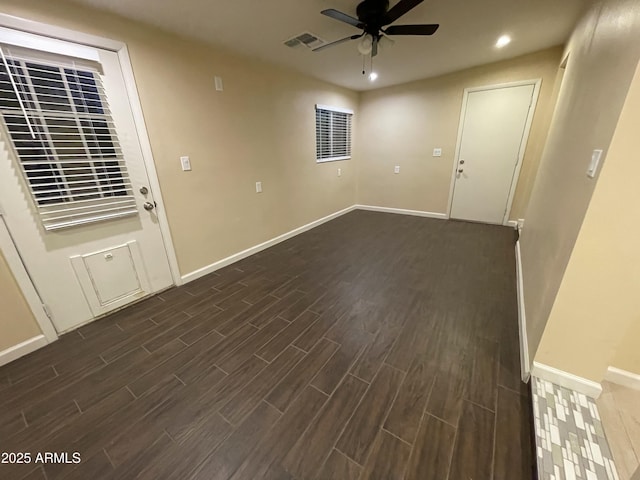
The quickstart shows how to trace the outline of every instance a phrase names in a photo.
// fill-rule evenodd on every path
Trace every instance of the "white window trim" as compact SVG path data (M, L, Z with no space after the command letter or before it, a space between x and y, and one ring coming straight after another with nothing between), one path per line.
M354 115L354 111L353 110L339 107L329 106L318 104L316 104L315 107L317 109L331 111L348 114L350 115Z
M99 62L99 56L94 48L89 48L85 46L50 38L44 39L40 36L25 32L4 27L0 27L0 43L39 51L88 60L95 62Z
M349 156L342 156L338 157L332 157L321 159L316 159L316 163L324 163L338 161L349 160L353 157Z
M144 164L150 182L149 188L153 193L155 201L160 205L164 205L158 177L131 63L127 47L125 43L60 27L0 13L0 26L22 32L48 37L52 40L60 40L116 52L118 56L142 151ZM0 248L11 260L9 266L31 309L47 340L51 342L57 339L55 328L45 312L34 287L24 267L20 261L16 247L8 233L4 234L0 228ZM165 209L160 207L156 212L174 283L179 286L184 283L181 276Z

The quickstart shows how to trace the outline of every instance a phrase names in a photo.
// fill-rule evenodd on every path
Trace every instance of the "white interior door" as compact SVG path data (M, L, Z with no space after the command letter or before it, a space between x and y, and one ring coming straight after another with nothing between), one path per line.
M511 190L515 187L515 174L521 151L526 145L525 133L535 90L535 83L524 85L510 86L472 91L468 93L461 127L462 131L456 168L451 214L452 218L495 224L502 224L506 219Z
M170 286L173 281L127 93L117 53L24 34L13 36L0 32L2 55L0 62L0 208L30 277L48 309L57 332L65 332L135 300Z

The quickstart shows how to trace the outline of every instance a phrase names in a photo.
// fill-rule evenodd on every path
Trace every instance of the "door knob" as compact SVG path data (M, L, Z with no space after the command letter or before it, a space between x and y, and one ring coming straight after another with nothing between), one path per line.
M466 162L464 160L460 160L459 164L462 165Z
M142 195L147 195L148 193L148 188L144 186L139 189L139 190Z
M143 206L145 210L150 211L154 209L154 205L150 202L145 202Z
M458 172L459 174L463 173L464 170L463 169L459 169Z

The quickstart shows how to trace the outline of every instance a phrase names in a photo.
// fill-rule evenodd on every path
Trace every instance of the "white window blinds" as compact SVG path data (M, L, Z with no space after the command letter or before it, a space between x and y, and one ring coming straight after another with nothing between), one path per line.
M316 105L316 144L317 152L316 156L317 162L324 162L351 159L351 130L353 111L331 107Z
M0 46L0 110L9 139L45 230L51 230L138 214L131 184L115 129L100 74L96 69L57 59L49 61L31 59L27 56L12 55L7 48Z

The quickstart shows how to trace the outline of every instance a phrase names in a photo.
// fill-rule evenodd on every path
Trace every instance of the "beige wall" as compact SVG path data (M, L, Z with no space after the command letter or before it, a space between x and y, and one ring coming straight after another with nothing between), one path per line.
M361 95L360 114L359 147L358 203L364 204L442 213L447 211L452 173L464 88L542 78L542 87L511 213L511 219L522 218L535 177L553 106L554 83L561 60L562 48L558 47L509 60L417 82L366 92ZM443 148L443 156L439 158L431 156L435 147ZM394 165L401 165L401 174L393 175Z
M640 163L637 156L640 151L640 136L637 129L640 124L640 66L636 72L596 186L554 304L536 356L536 361L598 382L602 380L608 366L620 359L626 367L639 373L640 345L640 251L637 240L640 235L640 189L637 182L640 177Z
M543 333L596 183L585 174L593 149L605 149L605 165L611 162L607 153L640 53L640 4L635 0L609 0L603 3L596 3L577 26L568 45L569 60L539 171L526 213L526 221L521 238L525 299L530 357L533 359ZM555 344L557 348L579 345L571 335L571 330L565 330L564 344ZM611 210L611 216L629 216L622 203ZM593 376L594 370L586 365L578 371L588 371Z
M0 8L2 12L127 42L129 49L181 272L185 274L355 203L355 160L319 165L315 164L315 127L314 104L319 103L357 109L358 94L304 76L231 54L108 14L59 1L35 0L1 0ZM190 155L193 169L190 173L180 172L180 155ZM224 79L224 92L215 92L214 78L217 74ZM264 194L255 194L255 181L262 181ZM342 178L337 176L337 167L342 168Z
M640 375L640 313L635 318L623 336L622 340L617 347L613 360L611 362L611 366Z
M40 330L7 264L2 252L0 252L0 352L11 347L41 334Z

